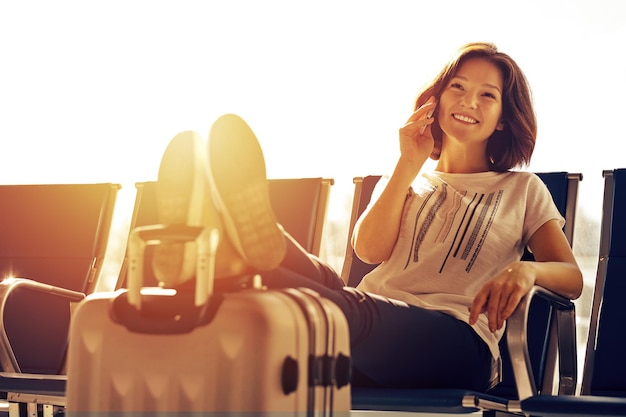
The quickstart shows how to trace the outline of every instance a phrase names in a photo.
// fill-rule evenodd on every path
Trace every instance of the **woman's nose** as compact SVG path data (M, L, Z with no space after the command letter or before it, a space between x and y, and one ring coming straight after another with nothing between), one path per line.
M460 103L462 107L466 107L471 109L475 109L477 104L477 101L474 94L468 93L461 98Z

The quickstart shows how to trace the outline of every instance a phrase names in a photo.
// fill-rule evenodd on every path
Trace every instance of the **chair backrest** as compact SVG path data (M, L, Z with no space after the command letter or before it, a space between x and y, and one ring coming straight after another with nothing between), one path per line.
M546 369L544 361L549 345L549 340L548 336L552 312L548 303L543 301L540 297L536 297L537 301L533 300L530 312L528 335L529 343L529 352L537 387L544 387L544 377L549 375L554 370ZM578 186L582 175L564 172L536 173L544 182L550 191L557 207L566 220L564 231L568 240L572 245L577 201ZM354 178L355 190L349 229L349 238L358 218L369 204L372 193L381 176L368 176ZM342 271L342 278L347 285L353 287L357 286L365 274L374 269L378 265L366 264L357 257L348 239L345 259ZM500 346L503 363L503 381L489 393L499 397L510 398L517 398L517 391L505 336L503 337ZM527 253L523 256L527 259L532 259L531 254Z
M331 187L334 183L333 179L321 178L298 178L294 179L269 179L270 197L273 209L279 221L288 233L292 235L308 252L316 256L320 255L323 230L327 213Z
M108 239L116 197L120 186L116 184L105 183L101 184L0 185L0 277L14 276L27 278L48 284L88 294L94 287L100 273Z
M354 193L349 226L349 230L346 251L341 276L343 281L350 287L356 287L360 282L363 277L377 266L377 264L369 264L364 262L357 257L351 244L351 236L356 222L371 200L372 193L376 185L381 178L381 175L371 175L364 177L356 177L353 179L354 185Z
M270 197L273 208L278 220L283 226L310 254L319 255L321 246L324 222L326 217L331 186L335 183L332 179L322 178L295 178L291 179L269 179ZM156 181L136 183L137 193L130 228L154 224L158 224L158 218L156 200ZM144 286L158 285L151 266L151 259L153 247L147 247L144 258L145 268ZM125 257L116 288L126 287L127 257Z
M62 369L67 343L70 313L68 300L63 296L63 289L85 294L93 290L101 271L111 225L117 193L120 188L119 184L104 183L100 184L0 185L0 278L17 277L32 281L32 285L11 284L13 280L3 280L0 318L3 340L10 342L10 351L6 345L2 350L3 364L10 363L3 355L14 355L21 372L40 373L57 373ZM56 290L47 285L61 288Z
M585 394L621 397L626 397L626 332L623 325L626 320L626 310L624 306L624 294L626 294L626 216L626 168L603 171L605 184L604 191L598 268L591 311L588 338L585 354L585 360L581 384L581 393Z

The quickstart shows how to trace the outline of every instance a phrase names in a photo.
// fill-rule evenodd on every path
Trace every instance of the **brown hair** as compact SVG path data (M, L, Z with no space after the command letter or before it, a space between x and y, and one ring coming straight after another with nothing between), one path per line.
M434 80L427 85L419 95L416 101L415 110L424 104L430 97L434 96L438 99L460 67L465 61L471 58L482 58L497 66L501 71L503 79L502 106L503 130L496 130L488 140L486 151L491 170L501 172L520 166L528 165L534 148L537 132L537 126L535 114L532 103L531 92L526 78L522 71L513 59L505 53L499 52L494 44L488 43L469 43L460 48L455 57L448 63ZM431 158L438 160L441 152L442 131L436 119L431 126L435 145Z

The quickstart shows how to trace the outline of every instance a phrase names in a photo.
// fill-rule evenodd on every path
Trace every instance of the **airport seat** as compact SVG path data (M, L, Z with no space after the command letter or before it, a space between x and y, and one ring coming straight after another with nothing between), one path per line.
M331 187L334 183L333 179L323 178L289 178L285 179L269 179L271 203L278 220L289 233L310 253L316 255L320 254L324 222L326 217ZM158 224L158 215L156 209L156 182L150 181L135 184L137 190L131 225L131 230L136 227ZM144 286L157 286L157 281L151 268L151 259L153 247L147 247L144 260ZM126 255L116 288L124 288L126 284L127 264L128 260Z
M101 269L110 229L117 193L120 187L118 184L103 183L95 184L0 185L0 277L26 277L55 286L87 294L93 291Z
M335 181L325 178L295 178L293 179L270 179L270 198L279 221L288 232L306 249L315 254L319 255L324 223L326 217L331 187ZM19 405L28 407L28 415L38 410L47 416L51 417L54 411L63 408L65 404L65 390L67 379L65 375L19 374L0 372L0 392L9 392L8 398L11 409L11 417L25 415L20 413ZM156 182L148 181L136 183L136 194L131 223L131 230L136 227L158 223L156 208ZM115 289L126 287L127 258L124 258ZM151 266L143 269L147 275L143 283L148 286L158 284L152 272ZM149 257L150 252L146 251L146 262L150 262Z
M352 387L352 408L356 410L443 413L473 413L483 410L506 413L510 400L529 397L540 392L552 392L555 388L559 394L574 395L576 379L575 311L573 302L550 291L536 286L520 303L515 313L507 322L507 330L500 344L503 363L503 381L487 393L459 389L443 390L399 389ZM537 173L548 187L558 208L566 219L565 235L572 244L576 210L578 186L582 175L563 172ZM350 221L350 234L356 221L367 206L380 176L355 177L354 199ZM357 258L348 240L342 278L348 286L356 286L365 274L376 267ZM558 369L552 366L558 359L559 365ZM524 256L527 260L531 255L527 252ZM558 370L558 379L554 376Z
M322 235L328 209L331 187L334 183L334 179L322 178L297 178L293 179L269 179L271 203L278 220L289 234L295 238L307 252L317 256L321 254Z
M624 306L626 259L626 175L626 169L604 170L604 190L598 266L590 318L589 330L579 396L565 398L543 395L530 397L514 405L516 410L538 416L626 416L626 333L623 328L626 317L626 310Z
M10 389L28 386L31 377L37 382L46 380L42 376L63 374L68 340L71 303L79 301L94 290L102 268L116 199L119 187L117 183L89 184L0 185L0 278L0 338L0 391L10 398L16 394ZM53 395L58 393L58 385L48 390L42 382L44 392Z

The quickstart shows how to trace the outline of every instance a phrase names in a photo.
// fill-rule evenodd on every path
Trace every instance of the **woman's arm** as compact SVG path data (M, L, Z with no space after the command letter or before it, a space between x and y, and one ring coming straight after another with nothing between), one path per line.
M365 262L375 264L387 260L390 256L398 236L404 204L410 186L415 176L411 171L403 168L403 164L399 162L384 189L378 198L370 208L363 213L355 225L352 236L352 245L358 257Z
M535 284L551 290L571 299L575 299L580 296L583 288L583 278L571 248L562 230L556 221L550 221L543 225L530 239L529 246L535 258L534 266L536 270L535 275Z
M436 100L432 98L411 115L407 122L400 130L400 157L392 174L385 188L379 197L359 219L355 225L351 241L356 254L362 261L374 264L387 260L390 256L398 236L404 203L410 186L434 148L434 141L430 130L429 126L434 119L427 119L426 114L435 107Z
M469 323L474 324L477 320L480 313L487 312L491 331L499 330L514 311L522 297L528 293L533 285L538 285L558 293L571 299L575 299L579 297L582 291L583 285L582 273L578 266L570 246L561 228L556 220L551 220L542 225L531 237L528 245L535 257L535 261L519 261L511 263L500 273L484 285L475 297L471 307Z

